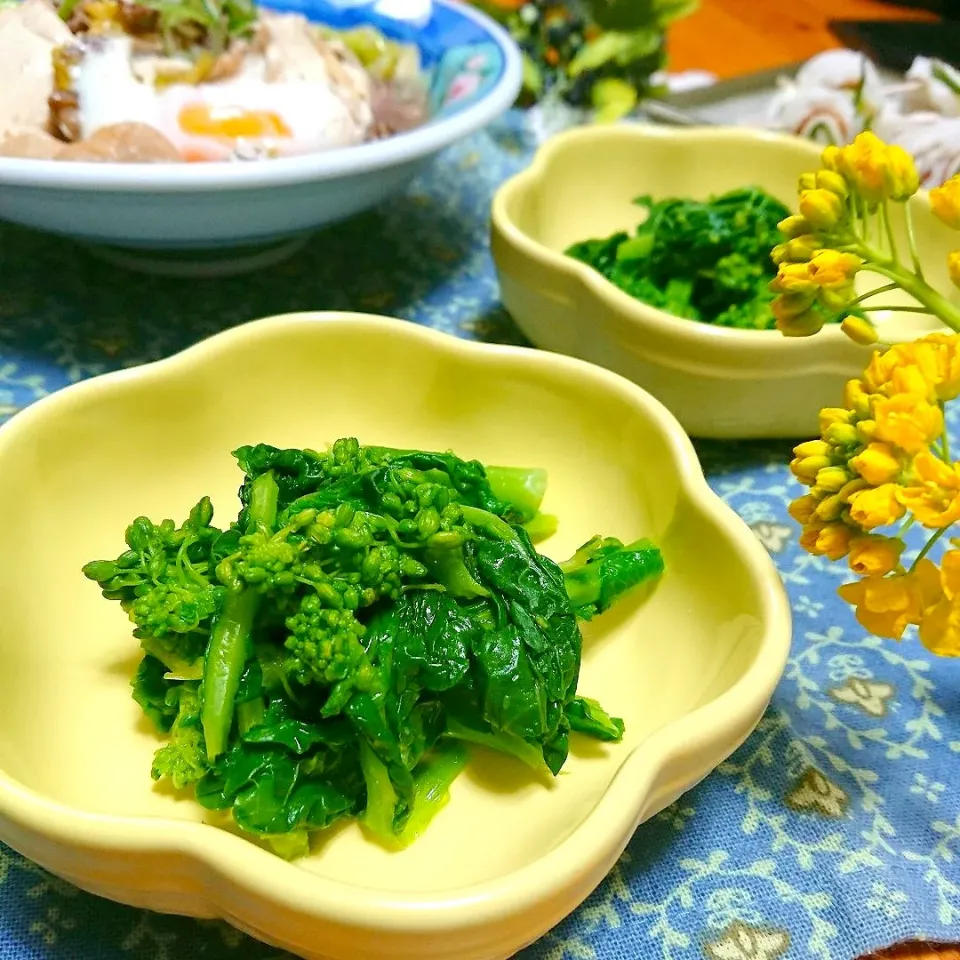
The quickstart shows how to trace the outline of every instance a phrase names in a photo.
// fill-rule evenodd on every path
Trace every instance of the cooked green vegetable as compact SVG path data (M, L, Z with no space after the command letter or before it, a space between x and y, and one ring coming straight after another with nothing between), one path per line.
M181 789L192 787L201 805L230 812L237 825L288 858L308 853L310 834L346 817L356 817L371 836L390 847L408 845L443 806L473 743L507 754L542 773L557 775L566 760L570 731L613 742L623 737L623 723L577 692L582 642L578 622L599 615L626 592L656 583L664 567L658 549L646 539L630 545L596 536L560 566L535 551L531 532L550 532L556 521L539 511L547 483L544 471L489 467L447 453L368 447L344 438L325 453L260 445L239 448L234 454L244 474L239 519L224 530L214 527L210 499L201 499L181 526L138 518L126 529L127 550L114 560L88 563L83 572L127 612L145 654L133 682L133 696L168 741L156 752L151 775Z
M522 99L530 103L554 96L573 107L592 109L595 121L613 121L631 112L640 100L655 91L655 75L666 67L666 33L670 24L692 13L698 0L513 0L472 0L475 4L502 21L520 46L524 59Z
M769 307L774 297L768 287L776 272L769 252L781 239L776 224L789 215L789 209L761 189L748 186L702 201L673 198L656 201L646 195L634 201L649 212L632 237L625 232L573 244L565 253L589 265L633 297L676 316L727 327L763 330L772 329L776 323Z

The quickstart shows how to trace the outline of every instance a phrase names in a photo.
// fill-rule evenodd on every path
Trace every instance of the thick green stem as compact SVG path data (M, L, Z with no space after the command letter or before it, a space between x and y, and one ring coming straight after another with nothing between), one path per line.
M525 523L531 520L538 514L547 486L547 472L539 468L496 467L492 466L486 468L487 479L495 496L501 501L513 507L519 515L521 522Z
M212 762L225 750L232 724L236 695L249 651L249 638L259 598L255 592L246 589L228 595L213 629L207 651L203 679L203 704L201 718L208 759Z
M868 254L863 258L868 261L863 268L894 281L899 287L932 313L947 326L960 333L960 309L926 283L921 277L892 263L881 256L873 256L868 247L864 252Z
M917 567L920 561L924 559L935 544L951 527L945 527L936 531L930 538L918 554L909 571L913 572Z
M246 662L252 648L252 628L260 598L256 591L246 588L228 594L213 627L205 656L203 676L203 703L201 719L208 758L211 762L226 750L235 712L235 698ZM269 471L254 480L249 505L249 532L260 530L270 531L275 523L279 489L272 475Z

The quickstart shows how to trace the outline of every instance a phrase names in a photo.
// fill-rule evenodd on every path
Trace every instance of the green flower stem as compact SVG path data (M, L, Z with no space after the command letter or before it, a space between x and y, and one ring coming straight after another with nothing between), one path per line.
M920 280L924 281L924 275L917 248L912 214L909 201L904 206L904 213L908 243L915 273Z
M864 246L860 254L866 262L863 268L892 280L902 289L946 325L955 331L960 332L960 309L926 283L922 278L906 269L899 264L876 255L876 251Z
M944 427L941 438L941 450L943 460L947 463L951 463L948 430L946 425L945 412L945 403L941 399L938 404L944 417Z
M882 293L890 292L899 289L898 283L891 283L860 295L848 303L842 312L846 312L852 307L856 306L865 300Z
M888 202L885 200L879 208L879 215L889 248L893 260L899 262L899 256L895 237L893 231Z
M873 311L883 311L904 312L928 314L932 314L931 309L907 305L879 305L877 306L861 306L859 309L864 312Z
M911 573L915 571L920 561L925 558L935 544L951 527L943 527L938 530L932 535L924 546L919 552L910 569Z

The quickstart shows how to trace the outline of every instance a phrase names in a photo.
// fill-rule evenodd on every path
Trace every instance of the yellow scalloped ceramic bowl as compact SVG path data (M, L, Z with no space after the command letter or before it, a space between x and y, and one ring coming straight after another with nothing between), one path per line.
M697 198L755 184L794 208L798 174L819 167L820 148L805 140L750 129L712 128L680 130L637 124L579 128L553 137L538 152L531 166L505 183L495 196L492 211L492 248L500 282L502 302L528 338L539 347L589 360L630 378L665 403L691 435L721 438L802 437L815 435L819 408L839 403L844 382L861 373L871 351L853 344L834 326L806 339L786 339L776 332L720 328L675 317L632 298L589 267L562 254L572 242L635 228L643 213L631 200L641 194ZM932 218L925 194L912 200L919 247L929 282L960 303L960 295L947 276L946 256L957 244L957 235ZM939 326L928 318L908 311L874 314L888 343L911 339ZM861 273L857 291L863 294L885 282ZM910 304L908 297L887 295L883 303Z
M225 332L165 361L92 379L42 400L0 428L0 523L8 545L0 562L0 839L66 880L111 899L153 910L225 919L255 936L305 957L341 960L505 960L578 906L609 870L637 826L707 774L749 734L766 706L787 657L790 615L775 569L753 534L707 487L689 441L664 408L632 383L585 363L537 351L477 345L394 320L351 314L301 314L266 319ZM542 548L560 558L593 533L655 537L665 553L667 575L647 603L626 603L589 627L581 688L627 719L626 741L610 747L579 743L553 788L534 782L508 760L478 755L454 785L451 800L421 840L402 853L389 853L364 840L354 825L333 833L309 859L289 864L223 828L204 823L201 807L154 787L148 772L157 742L129 694L137 650L124 615L79 573L84 560L118 553L125 525L138 514L181 517L201 493L211 494L222 518L235 513L238 473L228 451L247 442L318 446L344 434L372 443L445 448L498 463L543 465L551 477L546 507L561 517L560 532Z

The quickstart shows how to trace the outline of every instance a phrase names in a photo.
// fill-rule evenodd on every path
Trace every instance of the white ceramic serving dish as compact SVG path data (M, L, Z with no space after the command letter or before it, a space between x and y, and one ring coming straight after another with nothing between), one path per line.
M117 901L159 911L225 919L257 937L313 960L505 960L563 918L601 882L640 823L674 800L732 752L756 725L782 672L790 641L790 610L774 566L755 536L707 486L689 440L664 407L629 381L583 362L527 349L478 345L396 320L352 314L298 314L267 319L224 332L170 359L75 384L31 406L0 428L0 525L17 549L0 555L0 840L77 886ZM628 601L588 626L580 688L626 719L627 734L622 745L575 744L568 764L553 787L533 781L508 758L477 755L453 788L450 802L419 841L397 854L365 841L355 824L334 832L307 860L288 863L221 827L204 823L200 806L154 787L148 769L158 741L129 694L138 651L123 613L80 574L84 561L120 552L124 527L134 516L181 517L203 492L211 495L221 518L235 513L238 474L229 451L248 441L314 447L346 434L370 443L446 448L493 463L543 465L551 478L544 508L560 516L560 531L540 548L559 559L597 531L623 538L651 535L662 547L667 573L650 599Z
M492 247L504 304L526 336L538 347L587 359L630 378L661 400L693 436L721 438L803 437L816 435L818 409L840 403L844 382L862 372L871 350L854 345L836 326L806 339L789 339L774 331L747 331L716 327L672 316L630 297L589 267L562 254L572 242L635 228L643 213L631 200L640 195L704 198L738 187L757 184L794 210L798 175L818 168L821 148L805 140L749 129L725 128L671 129L642 123L577 129L557 135L540 148L532 164L499 188L492 207ZM932 218L925 193L913 199L913 210L919 246L930 283L957 300L960 295L947 276L946 255L956 244L956 234ZM890 342L914 338L939 326L927 317L907 312L873 314ZM885 282L860 274L858 292L865 293ZM909 304L907 297L884 295L884 303Z
M246 163L110 164L0 158L0 219L78 239L125 248L167 249L245 247L274 242L336 222L374 205L403 188L441 150L489 123L513 103L521 85L521 55L505 30L471 6L450 0L434 0L430 29L433 47L443 50L437 62L430 65L432 117L423 127L379 141L312 155ZM269 7L313 14L312 0L274 0ZM257 250L261 262L269 262L269 251Z

